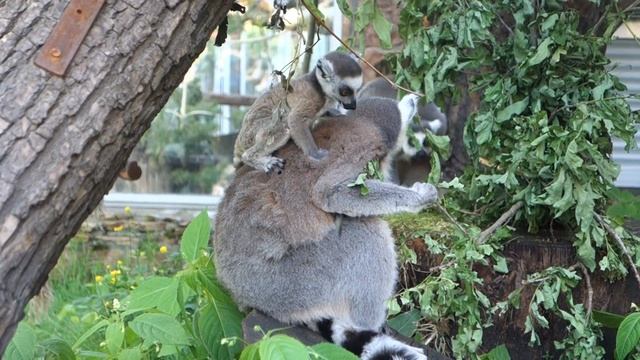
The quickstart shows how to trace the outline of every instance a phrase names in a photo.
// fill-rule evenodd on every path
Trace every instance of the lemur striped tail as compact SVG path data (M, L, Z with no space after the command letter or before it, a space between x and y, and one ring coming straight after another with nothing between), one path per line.
M390 336L378 331L362 329L330 319L324 319L315 323L315 330L319 332L325 339L341 346L360 357L363 360L428 360L422 349L412 347L397 340Z

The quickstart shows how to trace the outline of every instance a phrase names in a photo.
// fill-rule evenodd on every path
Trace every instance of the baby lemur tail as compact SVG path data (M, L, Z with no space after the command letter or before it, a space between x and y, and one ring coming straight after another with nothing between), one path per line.
M422 349L412 347L397 340L381 331L362 329L330 319L323 319L308 327L319 332L325 339L341 346L360 357L363 360L427 360L427 358L423 353Z

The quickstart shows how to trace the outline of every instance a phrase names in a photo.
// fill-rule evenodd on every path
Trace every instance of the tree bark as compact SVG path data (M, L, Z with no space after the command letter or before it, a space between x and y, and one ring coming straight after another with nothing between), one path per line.
M0 355L4 351L24 313L24 306L40 289L69 239L112 186L132 150L197 56L203 49L212 32L228 13L233 0L107 0L63 79L52 75L32 64L35 56L59 18L68 0L43 0L35 1L9 0L0 2Z

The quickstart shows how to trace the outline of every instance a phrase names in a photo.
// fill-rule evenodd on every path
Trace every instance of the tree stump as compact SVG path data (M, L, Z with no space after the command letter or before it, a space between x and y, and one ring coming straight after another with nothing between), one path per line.
M25 305L41 288L68 240L111 187L135 145L205 45L212 32L228 13L233 0L193 0L181 1L107 0L63 78L34 66L34 58L56 24L68 1L56 0L27 1L9 0L0 2L0 354L2 354L24 312Z

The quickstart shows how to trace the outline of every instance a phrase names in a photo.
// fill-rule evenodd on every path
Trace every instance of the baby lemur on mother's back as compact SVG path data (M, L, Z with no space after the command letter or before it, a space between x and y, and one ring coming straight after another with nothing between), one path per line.
M339 102L346 109L356 109L356 91L362 86L362 70L356 61L349 55L334 51L327 54L318 61L316 68L307 74L291 81L289 90L284 86L276 85L258 98L246 113L234 147L234 164L237 168L243 163L267 173L275 168L283 169L284 163L282 159L272 156L273 152L285 145L290 138L303 150L304 154L314 160L320 160L326 157L327 151L317 147L311 133L311 127L318 117L328 111L337 109Z

